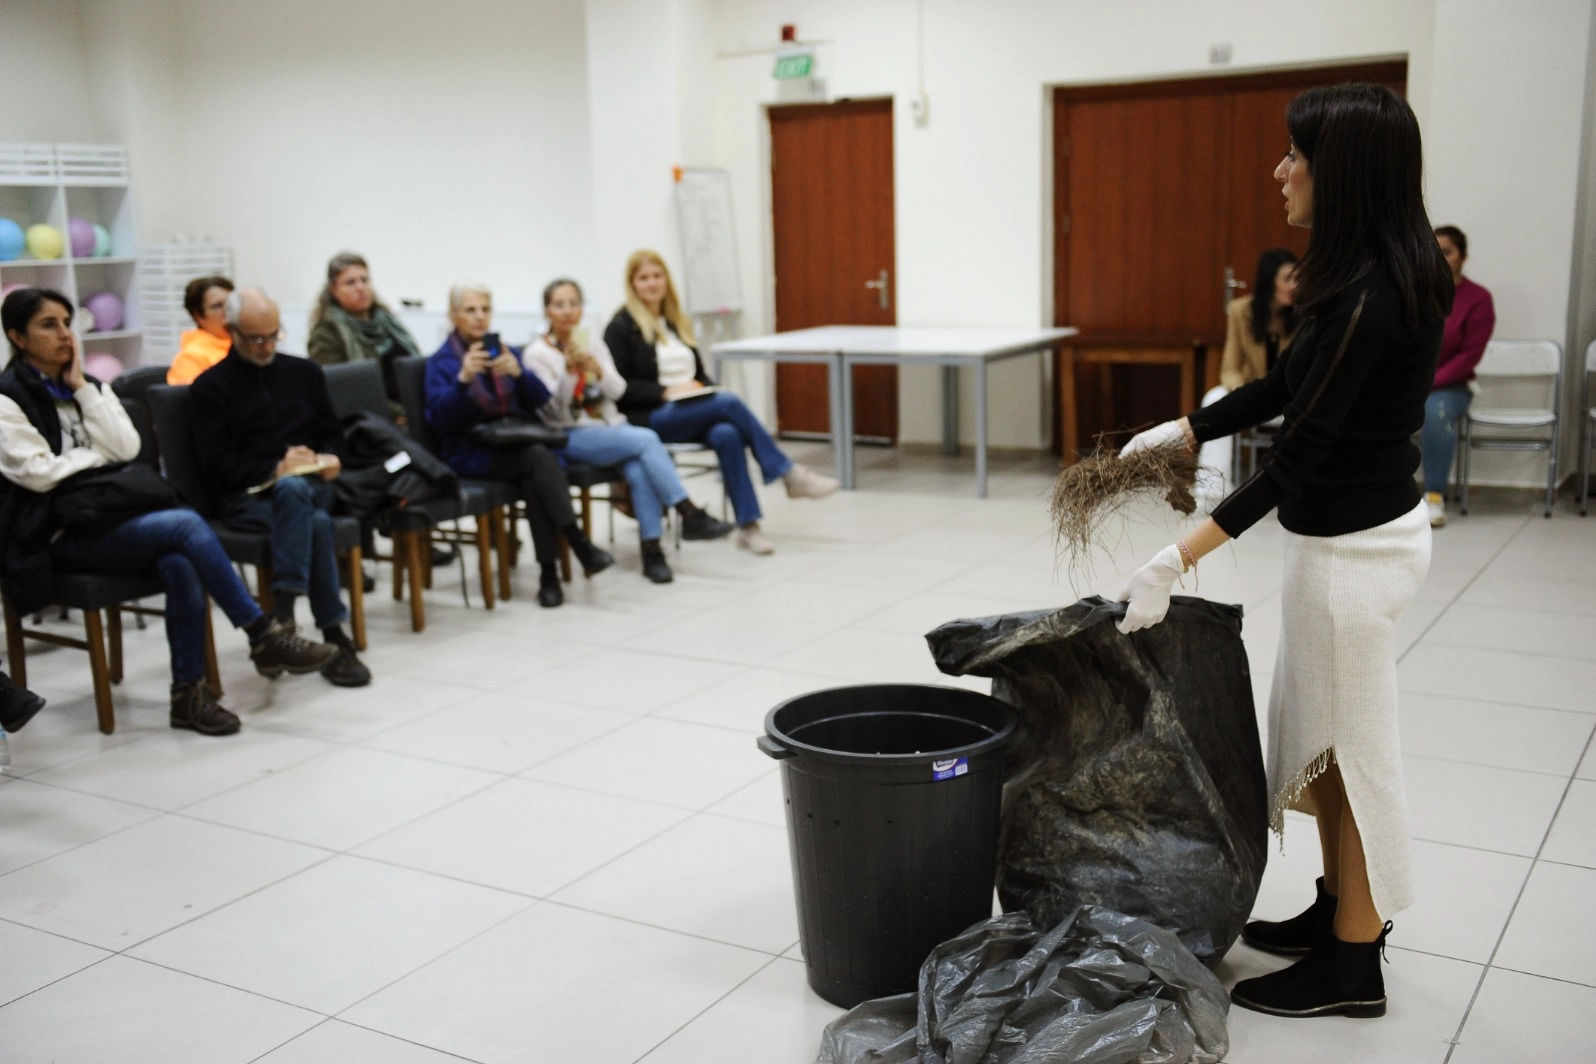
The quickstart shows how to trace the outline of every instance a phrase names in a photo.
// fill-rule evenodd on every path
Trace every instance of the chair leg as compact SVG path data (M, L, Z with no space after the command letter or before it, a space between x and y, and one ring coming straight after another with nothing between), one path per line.
M363 651L367 648L366 634L364 592L363 551L359 546L353 546L347 553L347 560L351 574L350 583L350 606L352 637L357 649Z
M87 650L89 654L94 693L100 731L105 734L113 734L115 725L109 670L106 654L105 634L100 609L83 609L83 614L86 633Z
M434 544L431 527L420 532L423 582L423 586L430 591L433 585L433 577L432 554Z
M590 488L585 486L580 491L581 514L580 518L582 531L588 538L592 539L592 497Z
M405 568L407 533L396 529L391 538L392 597L395 602L403 601L405 590Z
M487 515L489 532L492 539L494 553L497 559L498 579L498 598L503 601L509 601L511 597L511 569L513 565L512 550L505 508L493 507ZM512 505L509 511L513 518L514 509Z
M495 580L492 544L492 520L487 514L477 515L475 522L475 530L476 544L479 557L479 575L485 608L491 611L495 606Z
M25 645L22 633L22 624L21 619L9 599L5 599L3 605L8 664L11 677L21 687L27 687L27 676L25 654Z
M111 684L120 684L124 678L123 661L122 628L121 607L117 605L109 608L106 615L108 633L109 655L109 676Z
M1554 510L1557 481L1557 459L1556 455L1557 441L1557 426L1554 421L1547 447L1548 455L1548 481L1545 502L1544 517L1551 518Z
M272 585L274 572L270 566L258 566L257 571L258 590L257 600L263 612L270 613L274 607L275 601Z
M1468 514L1469 502L1469 481L1472 444L1472 433L1466 412L1459 420L1460 441L1459 452L1459 490L1458 488L1460 512L1464 517Z
M214 627L211 614L210 600L207 596L205 616L205 662L207 681L214 695L219 699L224 694L221 682L214 637Z
M425 536L419 531L412 531L405 534L406 565L408 573L412 626L413 631L418 633L424 630L425 624L422 565L422 546Z

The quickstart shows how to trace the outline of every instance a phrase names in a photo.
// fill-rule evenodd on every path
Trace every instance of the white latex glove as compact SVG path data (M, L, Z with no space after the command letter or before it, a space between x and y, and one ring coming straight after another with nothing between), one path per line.
M1128 603L1126 615L1115 625L1121 633L1126 634L1163 622L1167 614L1174 586L1184 572L1183 560L1177 545L1170 545L1159 552L1147 563L1131 575L1117 596L1117 600Z
M1178 421L1168 421L1137 434L1119 451L1119 456L1124 457L1141 450L1154 449L1175 442L1188 443L1186 433Z

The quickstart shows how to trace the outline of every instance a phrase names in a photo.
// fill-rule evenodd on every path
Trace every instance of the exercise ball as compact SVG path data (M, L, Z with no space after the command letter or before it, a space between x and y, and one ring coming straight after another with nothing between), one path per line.
M100 292L89 296L83 300L83 307L93 315L96 331L110 331L120 329L124 322L124 309L121 299L112 292Z
M93 225L94 243L92 253L93 257L105 257L111 254L111 237L104 226L97 223Z
M61 231L57 227L41 223L29 227L26 232L26 246L31 258L38 260L49 260L59 258L62 254L65 247L65 240Z
M15 222L7 218L0 218L0 261L8 261L16 259L21 253L25 245L25 235L23 229Z
M102 352L85 354L83 366L86 373L102 381L111 381L121 374L124 370L122 363L113 355Z
M0 289L0 300L2 300L12 292L29 287L28 285L20 282L13 282Z
M95 226L85 219L72 216L69 220L68 231L72 257L77 258L87 258L92 256L95 244Z
M79 306L76 310L73 321L79 335L95 331L96 327L96 321L94 315L85 307Z

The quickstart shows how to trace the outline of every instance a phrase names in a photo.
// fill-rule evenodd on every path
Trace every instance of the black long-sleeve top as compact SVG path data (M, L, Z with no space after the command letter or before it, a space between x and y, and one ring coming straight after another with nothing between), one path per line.
M316 452L347 458L341 424L333 409L322 368L308 359L279 353L264 368L245 359L234 346L223 360L204 372L190 385L200 469L212 489L223 496L241 492L270 478L289 447L301 444Z
M1389 279L1371 277L1337 294L1302 323L1292 343L1267 375L1242 386L1212 405L1187 416L1198 442L1224 437L1283 415L1283 424L1253 477L1236 488L1212 513L1215 522L1234 538L1275 508L1282 527L1305 536L1334 536L1372 528L1402 516L1418 504L1421 492L1414 478L1421 457L1411 438L1423 426L1425 402L1434 376L1444 322L1406 321L1399 296Z
M664 388L659 384L656 346L644 338L640 327L627 309L622 306L605 329L604 339L620 376L626 380L626 389L616 401L618 408L634 424L647 427L651 413L664 403ZM706 385L713 383L706 371L698 348L687 345L693 351L695 362L695 379Z

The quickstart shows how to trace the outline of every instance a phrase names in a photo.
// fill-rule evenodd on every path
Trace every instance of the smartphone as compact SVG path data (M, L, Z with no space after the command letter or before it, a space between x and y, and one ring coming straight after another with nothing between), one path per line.
M497 356L502 352L500 336L495 332L489 332L484 335L482 342L484 348L490 355Z

